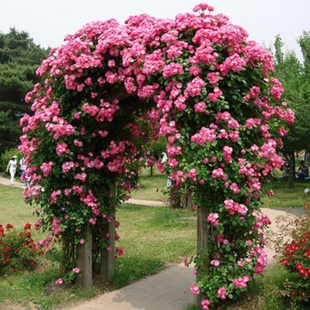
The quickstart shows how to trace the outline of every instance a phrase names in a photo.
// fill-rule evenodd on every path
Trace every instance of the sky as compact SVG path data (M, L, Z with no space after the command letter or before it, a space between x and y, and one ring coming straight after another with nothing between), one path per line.
M67 34L73 34L89 22L114 18L121 24L130 16L144 13L159 18L173 18L180 13L192 12L195 5L204 2L214 7L214 13L222 13L227 16L233 24L240 26L248 32L249 38L267 47L271 47L277 35L281 36L284 46L284 51L294 51L301 60L301 53L297 41L304 31L310 31L310 0L205 0L158 0L154 1L146 0L55 0L51 1L41 0L1 0L0 11L0 32L8 33L11 28L27 32L34 42L44 48L61 46L64 38Z

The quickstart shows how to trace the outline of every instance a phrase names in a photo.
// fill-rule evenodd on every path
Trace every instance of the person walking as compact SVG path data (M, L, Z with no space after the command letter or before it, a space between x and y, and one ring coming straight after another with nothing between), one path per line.
M26 165L25 159L26 158L22 157L19 162L20 166L20 179L22 183L22 185L25 185L26 181L25 178L25 174L27 167L27 163Z
M6 172L10 172L10 185L13 186L14 184L14 180L16 172L17 166L17 156L13 155L15 156L12 156L8 163L7 167Z
M300 166L297 173L297 178L300 179L304 180L307 176L308 178L309 172L308 167L305 163L304 160L301 160L300 162Z

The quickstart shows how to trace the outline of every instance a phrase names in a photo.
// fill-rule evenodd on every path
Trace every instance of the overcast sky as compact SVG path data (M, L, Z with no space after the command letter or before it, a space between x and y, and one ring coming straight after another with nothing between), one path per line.
M146 13L152 16L164 18L173 18L179 13L191 12L195 5L204 2L215 7L215 13L222 13L228 16L231 22L244 28L248 33L250 38L268 47L273 43L276 35L280 35L285 43L285 50L293 50L300 57L300 50L296 40L302 35L303 31L310 31L310 0L210 0L206 1L196 0L111 0L55 0L51 1L41 0L1 0L0 9L0 32L8 33L10 28L14 27L19 31L26 31L35 43L45 47L57 47L61 45L66 34L72 34L89 22L97 20L106 20L114 17L121 25L129 16Z

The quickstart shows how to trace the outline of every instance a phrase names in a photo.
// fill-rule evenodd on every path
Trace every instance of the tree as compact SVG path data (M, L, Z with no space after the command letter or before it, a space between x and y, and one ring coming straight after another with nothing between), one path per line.
M247 34L242 28L232 25L223 14L212 15L213 8L203 3L194 7L194 13L179 14L174 20L158 19L145 14L130 17L123 26L112 20L91 23L67 38L66 43L53 51L37 72L45 81L37 86L26 96L36 114L32 116L25 115L21 122L24 133L20 149L26 156L30 169L32 184L25 192L25 198L36 206L39 219L37 225L53 233L40 243L48 248L51 241L59 238L64 244L64 261L67 272L80 271L76 281L87 278L83 285L91 285L91 258L98 257L100 273L104 279L111 279L113 264L109 264L116 254L114 225L116 217L116 206L136 184L140 161L147 144L158 134L167 138L167 163L176 187L184 181L193 187L194 202L198 209L198 228L197 253L193 259L197 273L197 283L192 286L192 292L201 297L201 306L207 309L240 297L255 274L261 274L267 264L267 254L263 251L264 241L262 230L271 221L260 211L260 201L264 179L284 163L277 153L285 125L294 122L294 112L281 102L282 88L278 80L272 76L273 66L272 53L247 38ZM88 251L93 244L93 254Z
M39 79L35 72L40 63L48 55L47 51L36 45L35 45L26 32L19 32L13 27L8 34L4 34L0 33L0 152L9 147L16 147L19 142L19 137L21 134L19 123L20 118L26 113L30 113L30 107L25 104L25 95L31 90L33 86Z
M165 152L165 147L167 143L166 139L163 137L156 137L156 139L155 139L149 143L146 147L147 156L146 161L146 166L150 168L150 176L153 176L153 172L154 166L155 165L157 161L161 160L162 156L162 153Z
M309 139L310 131L309 126L305 125L310 123L310 107L309 103L310 93L310 79L309 70L310 60L309 62L310 44L309 33L304 32L298 41L300 45L304 59L303 64L299 61L294 52L282 53L283 43L281 38L277 36L274 44L275 50L274 56L275 58L275 75L282 83L284 89L283 98L294 109L296 118L295 122L290 127L290 132L283 138L284 146L282 152L290 164L289 183L293 182L295 175L295 153L304 150L308 150L310 147Z

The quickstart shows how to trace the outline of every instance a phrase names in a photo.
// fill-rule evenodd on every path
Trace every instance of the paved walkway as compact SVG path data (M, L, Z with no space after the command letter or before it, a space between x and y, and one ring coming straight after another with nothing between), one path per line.
M0 172L0 183L1 185L5 185L10 186L10 179L8 175L7 175L8 177L7 178L2 175L4 175L3 171L1 174ZM13 187L23 187L21 182L20 181L18 176L16 176L15 179Z
M148 277L121 289L100 295L90 300L84 301L75 305L59 308L62 310L97 310L101 309L114 310L156 310L160 309L167 310L185 310L189 305L193 305L195 302L194 298L189 289L191 284L195 282L195 277L193 273L193 268L185 267L181 264L166 269L153 276ZM268 215L272 222L269 230L277 232L277 228L275 219L279 216L284 215L288 212L264 208L262 210L264 214ZM132 199L128 201L129 203L153 206L162 206L163 202L149 201L144 201ZM265 249L267 253L269 262L271 262L275 253L271 246L267 245ZM0 176L0 184L9 185L9 180ZM16 181L14 186L18 187L22 187L20 182ZM302 213L302 211L298 210L296 213ZM292 214L290 216L295 217Z

